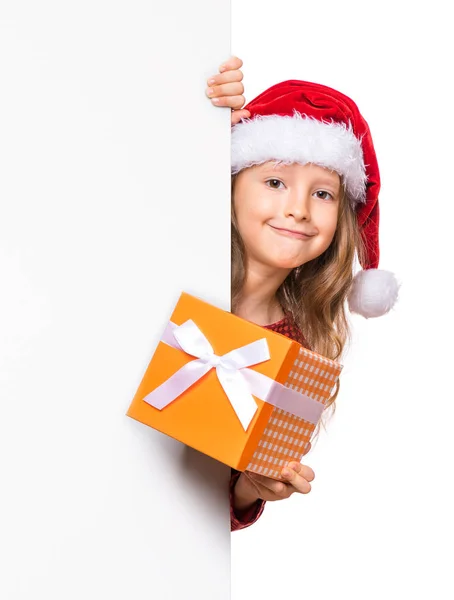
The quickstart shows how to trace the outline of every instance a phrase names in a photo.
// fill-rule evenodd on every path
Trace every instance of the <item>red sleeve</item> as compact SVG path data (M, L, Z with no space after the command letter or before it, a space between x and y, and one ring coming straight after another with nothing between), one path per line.
M258 500L247 512L243 512L240 516L235 513L233 507L233 489L241 473L232 468L230 484L230 507L231 531L234 531L246 528L256 522L263 512L265 504L265 500Z

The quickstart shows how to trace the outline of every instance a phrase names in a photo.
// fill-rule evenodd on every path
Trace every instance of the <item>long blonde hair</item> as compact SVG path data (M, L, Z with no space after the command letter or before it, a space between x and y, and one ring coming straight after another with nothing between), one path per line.
M351 200L341 184L341 195L336 232L328 249L319 257L292 270L276 293L276 297L285 313L290 315L302 333L310 349L330 359L337 360L341 358L344 347L350 337L350 331L345 309L346 300L352 283L355 255L361 260L364 253L364 246ZM231 299L232 313L236 310L245 280L245 249L239 233L234 207L234 190L237 175L233 175L231 191L232 202L231 215ZM326 409L330 408L331 417L335 412L335 403L339 390L339 381L333 394L327 402L324 417L329 414ZM318 425L313 438L320 432ZM325 425L323 418L319 424Z

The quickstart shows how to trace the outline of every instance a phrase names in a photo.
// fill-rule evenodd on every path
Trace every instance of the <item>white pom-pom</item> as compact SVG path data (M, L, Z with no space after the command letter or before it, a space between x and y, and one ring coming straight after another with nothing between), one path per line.
M351 312L357 313L367 318L379 317L390 311L394 305L398 297L399 285L395 276L392 272L376 269L369 269L361 271L354 277L352 287L348 298L348 302Z

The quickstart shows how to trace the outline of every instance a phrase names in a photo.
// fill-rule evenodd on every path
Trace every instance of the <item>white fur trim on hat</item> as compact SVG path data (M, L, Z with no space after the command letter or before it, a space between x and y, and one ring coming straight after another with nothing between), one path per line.
M351 312L357 313L367 318L379 317L390 311L393 307L397 299L399 288L400 287L394 274L388 271L376 269L368 269L358 272L354 278L348 301Z
M354 203L365 202L367 176L365 170L361 141L354 135L351 125L333 122L323 122L294 110L294 116L269 115L265 116L257 115L252 119L244 119L232 128L231 151L231 172L235 174L248 167L270 161L276 161L286 164L296 163L303 164L311 163L334 171L343 177L347 192Z

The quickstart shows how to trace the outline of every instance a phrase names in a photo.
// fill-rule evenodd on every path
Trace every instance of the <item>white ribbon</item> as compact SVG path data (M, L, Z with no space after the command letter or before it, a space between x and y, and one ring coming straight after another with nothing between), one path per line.
M215 368L217 376L244 429L247 429L257 410L257 405L240 370L270 359L268 344L265 338L233 350L221 356L216 355L208 340L192 320L188 320L179 327L171 324L172 333L180 348L188 354L198 358L185 365L170 378L143 399L148 403L159 409L165 407L184 392L213 368ZM163 338L169 338L167 329Z
M248 368L270 359L270 354L267 340L263 338L229 352L221 356L216 355L208 340L192 320L188 320L179 327L170 321L163 335L162 341L175 348L179 349L196 358L185 365L144 398L145 402L160 410L166 407L215 367L218 379L243 427L246 431L256 412L257 406L254 396L316 424L324 408L323 404L307 396L276 382L272 378Z

